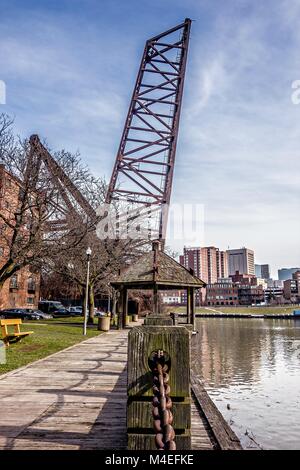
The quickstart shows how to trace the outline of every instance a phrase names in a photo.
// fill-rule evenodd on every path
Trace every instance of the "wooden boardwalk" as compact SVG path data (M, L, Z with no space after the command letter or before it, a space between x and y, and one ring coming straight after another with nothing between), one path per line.
M20 449L33 450L60 449L64 450L81 449L112 449L117 450L126 449L126 434L127 338L128 330L113 331L94 337L46 358L0 377L0 401L1 405L0 422L0 450ZM200 411L196 399L192 406L192 448L200 450L213 449L217 447L205 415Z
M126 445L126 392L127 330L110 332L90 339L23 368L10 373L0 379L0 400L1 404L0 425L0 449L124 449Z

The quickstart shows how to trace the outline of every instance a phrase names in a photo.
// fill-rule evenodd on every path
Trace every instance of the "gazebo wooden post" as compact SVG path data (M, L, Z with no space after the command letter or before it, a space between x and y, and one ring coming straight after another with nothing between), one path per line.
M126 327L127 323L126 321L128 313L128 290L125 286L123 289L122 304L122 327L123 329Z
M111 319L113 323L111 324L116 325L116 320L115 322L117 315L117 300L116 291L113 287L112 294L112 298L111 315L112 313Z
M190 289L191 295L191 322L193 325L194 327L195 323L195 290L192 286Z
M122 329L125 328L126 324L127 306L127 289L124 285L120 285L119 290L119 296L117 305L118 321L118 329Z
M118 295L116 309L118 317L118 329L122 329L122 308L123 290L123 286L121 285L118 290Z
M159 312L159 297L158 288L156 283L154 283L153 288L153 310L155 314L158 314Z
M187 322L185 323L189 324L190 322L191 307L190 296L190 289L188 286L186 290L187 296Z

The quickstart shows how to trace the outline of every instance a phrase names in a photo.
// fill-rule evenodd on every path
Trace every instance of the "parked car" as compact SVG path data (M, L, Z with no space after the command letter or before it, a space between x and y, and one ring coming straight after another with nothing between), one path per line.
M52 319L53 317L53 315L45 313L40 310L36 309L25 308L24 310L29 313L33 313L38 315L39 316L43 319L47 320L48 319Z
M94 312L95 317L100 317L108 315L106 314L108 313L101 310L97 310L99 309L95 310L95 314Z
M82 306L72 306L67 309L71 315L82 316L83 314L83 310Z
M19 318L23 320L41 320L42 316L37 313L33 312L27 312L26 309L16 308L12 308L14 309L7 309L3 310L0 312L0 316L6 319L14 319Z
M54 317L65 316L70 316L70 314L68 310L58 301L40 301L38 304L38 309L45 313L53 315Z

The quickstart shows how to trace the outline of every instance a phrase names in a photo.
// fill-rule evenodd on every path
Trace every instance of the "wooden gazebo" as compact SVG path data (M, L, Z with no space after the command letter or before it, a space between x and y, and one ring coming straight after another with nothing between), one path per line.
M152 251L147 252L136 262L121 272L115 281L111 282L111 286L118 292L118 301L116 306L119 317L118 326L123 329L126 325L126 318L128 306L128 290L153 290L153 313L156 314L162 313L159 310L159 291L172 290L187 290L187 323L193 323L195 312L195 289L205 287L205 283L200 279L194 275L193 270L188 270L161 250L161 245L159 241L154 241Z

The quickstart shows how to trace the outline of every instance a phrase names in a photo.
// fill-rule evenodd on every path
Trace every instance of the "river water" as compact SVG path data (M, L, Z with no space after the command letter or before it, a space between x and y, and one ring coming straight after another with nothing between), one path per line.
M281 449L300 449L300 320L219 318L197 318L198 335L193 337L193 345L192 358L198 375L202 380L209 395L240 439L244 448Z

